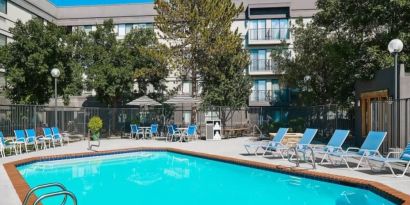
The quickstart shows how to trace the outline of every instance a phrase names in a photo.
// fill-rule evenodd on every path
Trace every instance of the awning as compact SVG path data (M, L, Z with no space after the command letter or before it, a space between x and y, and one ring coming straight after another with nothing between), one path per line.
M194 98L191 96L175 96L173 97L163 103L170 104L197 104L201 103L201 99L199 98Z

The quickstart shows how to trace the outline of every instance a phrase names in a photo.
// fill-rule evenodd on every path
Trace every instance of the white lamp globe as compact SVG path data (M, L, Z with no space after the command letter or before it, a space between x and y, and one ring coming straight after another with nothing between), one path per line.
M388 45L388 49L390 53L398 53L402 51L403 47L403 42L399 39L394 39L390 41Z
M51 71L51 73L52 77L57 78L61 75L59 74L61 74L59 69L55 68L54 67Z

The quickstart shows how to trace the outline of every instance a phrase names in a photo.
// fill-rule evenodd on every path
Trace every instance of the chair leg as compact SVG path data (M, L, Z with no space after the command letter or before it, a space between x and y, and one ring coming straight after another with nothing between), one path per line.
M361 156L361 157L357 166L356 169L359 169L362 162L364 158L364 156Z

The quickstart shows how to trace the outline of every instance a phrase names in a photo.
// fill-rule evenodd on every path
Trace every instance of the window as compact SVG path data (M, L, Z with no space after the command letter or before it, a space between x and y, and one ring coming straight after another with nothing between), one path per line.
M250 51L251 57L251 64L250 71L264 71L269 70L269 62L267 52L265 49L256 49Z
M7 37L4 35L0 34L0 47L5 46L7 43Z
M272 35L272 39L277 40L289 39L289 20L287 19L272 19L272 32L271 30Z
M86 25L88 26L84 26L84 30L87 34L88 33L92 31L92 26L90 25Z
M119 24L118 27L118 35L121 36L125 36L126 33L125 24Z
M7 13L7 0L0 0L0 12L3 13Z
M252 90L253 90L251 94L251 100L254 101L265 101L266 99L267 85L267 81L265 80L256 80L253 82L253 86Z
M190 81L185 81L187 82L183 82L182 89L182 94L191 94L191 90L192 84Z
M266 36L267 32L266 31L266 20L264 19L262 20L250 20L249 25L249 31L250 39L253 40L266 40Z
M133 24L126 24L125 27L125 34L127 34L131 32L133 28Z

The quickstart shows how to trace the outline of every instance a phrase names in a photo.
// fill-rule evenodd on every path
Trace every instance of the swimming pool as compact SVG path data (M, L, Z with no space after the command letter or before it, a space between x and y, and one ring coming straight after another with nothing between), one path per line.
M153 0L49 0L52 4L58 7L62 7L79 6L93 6L106 5L125 4L145 3L152 3L155 1Z
M199 205L224 204L246 205L251 204L285 204L324 205L328 204L337 205L350 205L354 204L367 205L390 205L394 203L368 190L317 180L228 163L186 155L170 152L136 152L120 154L51 161L42 161L16 167L31 188L42 183L59 182L63 184L77 196L80 205L103 204L144 204L157 205L195 204ZM45 205L57 203L49 200L42 203Z

